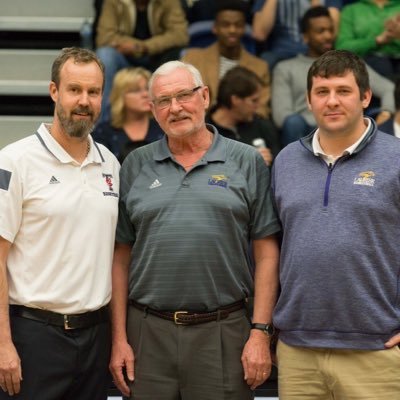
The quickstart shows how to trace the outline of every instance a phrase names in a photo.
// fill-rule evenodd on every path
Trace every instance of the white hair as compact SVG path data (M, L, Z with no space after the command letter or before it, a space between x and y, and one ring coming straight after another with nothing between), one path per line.
M174 71L178 69L184 69L188 71L192 75L194 82L195 86L204 86L204 84L200 73L197 68L196 68L191 64L183 62L178 60L173 60L175 61L170 61L163 64L154 71L149 81L149 90L152 94L152 88L155 78L159 76L164 76L168 75Z

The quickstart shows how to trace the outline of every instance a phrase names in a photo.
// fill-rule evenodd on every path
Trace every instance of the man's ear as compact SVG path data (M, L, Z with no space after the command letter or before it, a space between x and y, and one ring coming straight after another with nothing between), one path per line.
M307 105L309 110L312 111L312 107L310 101L309 94L307 93L305 94Z
M235 106L237 106L242 99L236 95L231 95L231 99L230 97L232 107Z
M55 83L56 82L51 81L49 85L49 92L51 99L52 97L53 102L56 102L58 99L58 89Z
M362 98L362 105L365 110L369 105L372 97L372 93L371 89L369 89L365 91Z
M202 92L202 94L204 102L204 106L206 110L207 110L210 104L210 91L208 86L204 86Z

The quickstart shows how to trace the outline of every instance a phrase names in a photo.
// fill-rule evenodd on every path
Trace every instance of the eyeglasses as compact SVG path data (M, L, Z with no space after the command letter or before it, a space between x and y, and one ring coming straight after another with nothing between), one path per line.
M193 97L196 91L200 89L203 86L198 86L194 88L189 90L185 90L178 93L174 95L161 97L153 99L153 102L154 106L160 109L166 108L170 106L172 102L173 97L180 104L189 102Z

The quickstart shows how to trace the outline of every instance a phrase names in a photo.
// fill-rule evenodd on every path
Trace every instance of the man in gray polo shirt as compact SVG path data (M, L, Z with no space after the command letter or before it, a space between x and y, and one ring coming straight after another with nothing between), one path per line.
M181 399L200 400L229 398L238 400L251 399L255 388L269 376L271 365L269 345L272 332L271 317L277 294L278 245L274 235L280 230L271 204L269 171L259 153L253 147L221 137L213 126L204 124L205 113L209 103L209 90L203 84L200 74L192 65L174 61L165 64L155 71L150 82L153 114L166 134L165 138L131 153L122 166L120 208L113 268L112 325L113 343L110 367L118 388L133 399ZM245 311L245 299L255 295L251 326ZM249 239L253 244L255 271L253 278L248 255Z

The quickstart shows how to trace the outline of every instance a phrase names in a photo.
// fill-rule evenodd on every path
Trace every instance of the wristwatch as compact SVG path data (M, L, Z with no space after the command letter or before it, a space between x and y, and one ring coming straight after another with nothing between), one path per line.
M256 323L252 323L251 325L251 329L257 329L263 331L266 335L270 337L274 335L275 331L275 330L274 326L270 323L271 324Z

